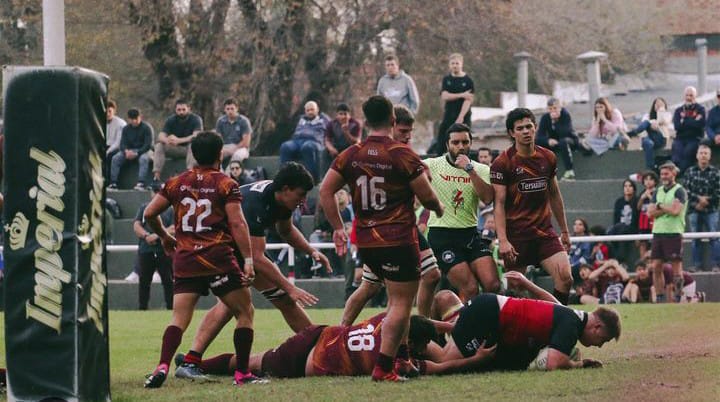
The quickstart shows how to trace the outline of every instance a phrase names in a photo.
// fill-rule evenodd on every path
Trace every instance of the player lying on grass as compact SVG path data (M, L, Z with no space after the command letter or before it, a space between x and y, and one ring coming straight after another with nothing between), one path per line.
M281 311L285 320L294 332L298 332L312 324L305 310L299 304L311 305L317 303L317 297L291 284L282 273L277 265L264 254L266 243L266 230L274 226L280 236L291 246L306 253L324 266L328 272L332 271L326 256L310 246L303 235L292 223L292 211L304 202L308 191L314 186L311 174L300 164L293 162L288 162L281 167L274 179L261 181L239 187L242 198L242 209L248 224L256 277L252 285L269 301ZM198 367L203 353L220 331L232 318L231 310L219 300L214 307L206 314L199 328L190 351L185 356L185 361L176 370L175 377L197 380L207 379Z
M434 311L442 315L446 321L455 322L444 347L431 343L426 350L428 359L435 362L445 362L470 357L484 347L497 345L494 359L482 368L486 370L524 370L532 363L540 351L547 347L546 363L540 366L548 370L590 367L601 367L602 363L594 359L573 360L575 344L579 341L583 346L600 346L613 339L619 339L621 331L620 318L614 310L601 307L590 313L568 308L558 303L550 294L539 288L519 273L505 274L512 286L524 288L546 300L519 299L489 294L480 295L463 305L459 297L450 291L441 291L435 297Z
M368 375L372 373L380 348L382 333L382 323L386 314L381 313L353 326L311 326L291 337L278 347L259 354L253 354L250 359L249 367L253 373L267 375L280 378L293 378L313 376L347 376ZM408 338L408 346L410 354L417 357L423 354L428 343L437 336L435 325L431 320L421 316L412 316ZM423 362L422 370L428 374L450 373L461 368L475 368L492 357L494 348L479 348L472 356L442 363ZM219 375L230 375L235 365L235 355L228 353L202 361L201 366L206 373ZM417 374L420 372L403 360L396 360L396 369L401 374ZM180 361L183 355L178 355L175 360Z

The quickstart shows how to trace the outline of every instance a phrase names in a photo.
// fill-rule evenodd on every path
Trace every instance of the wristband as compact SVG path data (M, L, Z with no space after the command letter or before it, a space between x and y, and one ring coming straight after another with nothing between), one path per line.
M253 262L253 258L249 257L245 257L247 258L244 258L244 261L245 265L254 265Z

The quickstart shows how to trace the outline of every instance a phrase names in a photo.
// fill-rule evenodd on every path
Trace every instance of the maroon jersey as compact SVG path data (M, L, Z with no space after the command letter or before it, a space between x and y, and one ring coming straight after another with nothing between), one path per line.
M333 326L325 328L317 341L313 358L314 369L317 375L338 375L347 376L371 374L379 354L381 342L381 326L386 314L381 313L353 326Z
M229 203L241 203L242 198L239 186L234 180L217 170L202 168L194 168L168 180L159 194L169 200L174 209L175 217L175 235L177 242L173 260L175 277L190 277L214 275L230 272L239 271L239 265L234 256L234 242L229 229L225 206Z
M352 196L352 202L357 222L356 233L358 248L387 247L417 243L413 202L415 197L408 183L424 172L424 166L418 156L407 146L388 137L370 136L364 142L349 147L336 158L331 167L339 173L350 187Z
M540 146L535 146L535 153L529 157L524 157L518 154L516 148L512 146L506 150L492 163L490 176L492 184L505 185L507 190L505 203L506 217L506 230L508 239L523 240L528 240L540 237L558 237L552 226L551 218L552 214L549 199L549 187L557 174L557 159L553 152Z

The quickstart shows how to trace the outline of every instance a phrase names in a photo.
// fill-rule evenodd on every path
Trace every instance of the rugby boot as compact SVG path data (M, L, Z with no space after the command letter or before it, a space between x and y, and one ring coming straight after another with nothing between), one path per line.
M420 371L417 367L412 360L408 360L397 358L394 365L394 371L400 375L405 376L408 378L414 378L420 376Z
M198 381L203 382L209 381L211 378L203 372L199 366L193 363L187 363L183 362L176 368L175 375L176 378L187 379L194 381Z
M151 374L147 375L144 384L144 388L160 388L164 382L167 376L167 368L165 365L161 365Z
M407 377L400 376L394 371L386 372L382 370L379 366L375 366L372 373L372 380L376 382L403 382L407 381Z
M234 374L234 378L233 385L240 386L248 384L268 384L270 381L267 379L259 377L255 375L251 372L243 373L238 370L236 370Z

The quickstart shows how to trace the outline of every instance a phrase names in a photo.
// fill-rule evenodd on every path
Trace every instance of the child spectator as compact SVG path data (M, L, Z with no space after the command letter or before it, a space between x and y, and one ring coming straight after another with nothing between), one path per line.
M600 241L595 243L592 248L591 253L591 261L590 261L594 268L596 268L606 260L610 257L608 246L604 242ZM594 236L601 236L606 234L606 231L604 227L600 225L596 225L590 228L590 234Z
M594 282L590 280L590 276L593 270L592 266L588 264L581 264L579 270L580 284L576 288L576 293L579 299L580 304L598 304L597 289Z
M577 281L579 281L579 270L582 265L589 264L592 259L592 254L593 244L590 242L572 242L569 255L573 278ZM588 225L585 219L581 218L576 218L573 224L573 236L585 236L589 235L588 229Z
M599 304L620 304L622 300L623 290L629 278L627 271L616 259L610 259L606 261L590 274L589 279L596 283L597 293L600 297Z
M639 260L635 265L635 276L631 279L629 281L623 293L623 300L630 303L649 302L655 303L656 299L655 290L653 286L653 277L648 269L645 260Z

